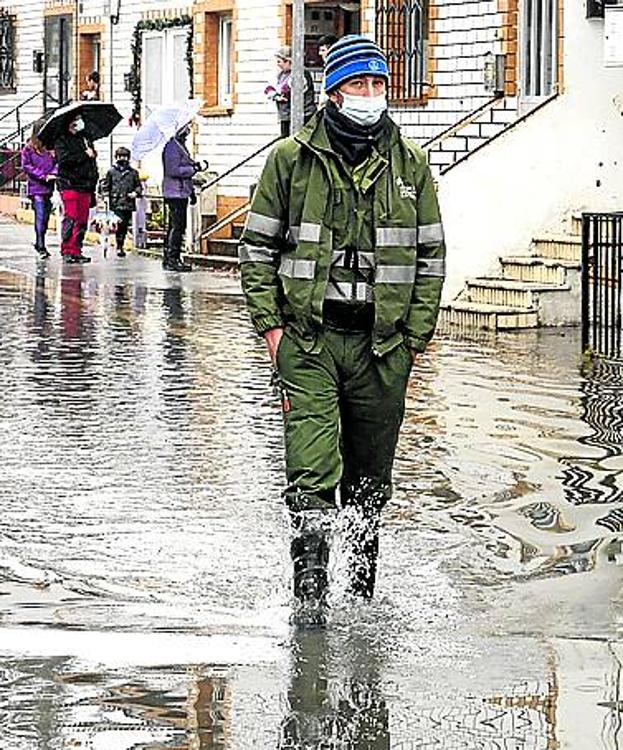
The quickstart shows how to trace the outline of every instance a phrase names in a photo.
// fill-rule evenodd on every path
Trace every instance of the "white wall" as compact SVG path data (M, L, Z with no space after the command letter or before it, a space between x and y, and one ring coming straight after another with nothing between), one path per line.
M43 50L43 2L39 0L11 0L3 3L4 9L16 16L16 46L17 58L15 63L16 93L0 95L0 116L8 112L25 99L43 89L43 74L33 72L32 50ZM39 96L21 110L22 124L32 122L43 114L43 98ZM8 137L16 127L16 116L12 115L0 122L0 139Z
M210 163L210 169L220 174L279 134L276 105L267 100L263 92L268 82L273 83L278 72L274 53L281 45L279 38L281 22L279 15L279 0L237 0L237 23L235 43L236 65L235 73L237 102L233 114L200 119L198 147L201 158L206 158ZM267 150L224 180L218 188L221 195L239 196L248 195L250 185L257 180L266 158Z
M526 254L533 236L543 230L560 231L569 213L580 210L623 210L623 68L608 69L603 66L603 21L587 21L583 3L565 2L564 91L556 100L440 178L439 193L448 246L448 278L443 295L448 301L459 292L466 277L481 274L493 268L498 257L503 254Z

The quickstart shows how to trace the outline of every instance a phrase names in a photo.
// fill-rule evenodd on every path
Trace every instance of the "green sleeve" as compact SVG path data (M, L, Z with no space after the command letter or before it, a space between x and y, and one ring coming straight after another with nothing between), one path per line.
M439 312L441 293L445 275L445 244L439 207L434 183L428 164L422 164L422 173L418 186L418 224L417 271L407 321L407 341L411 348L419 352L424 351L434 332Z
M241 239L239 254L242 288L254 327L260 335L273 328L283 326L284 322L281 306L281 286L278 274L281 257L286 247L285 239L288 228L289 186L292 164L289 154L293 144L283 140L269 155L254 194Z

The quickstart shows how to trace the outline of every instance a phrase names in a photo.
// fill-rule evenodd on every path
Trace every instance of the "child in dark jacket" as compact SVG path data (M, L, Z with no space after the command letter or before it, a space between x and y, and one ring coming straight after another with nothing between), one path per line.
M54 153L46 149L38 138L38 133L44 122L39 121L34 124L31 137L21 153L21 167L27 177L27 192L33 207L35 218L35 249L42 258L50 257L46 246L45 238L47 232L52 205L51 198L57 173L57 166Z
M142 187L138 172L130 166L130 151L124 147L119 147L115 153L115 163L108 171L104 179L102 188L104 193L109 196L109 208L119 217L116 232L117 257L125 257L124 245L130 223L132 219L132 215L136 207L136 198L142 195Z

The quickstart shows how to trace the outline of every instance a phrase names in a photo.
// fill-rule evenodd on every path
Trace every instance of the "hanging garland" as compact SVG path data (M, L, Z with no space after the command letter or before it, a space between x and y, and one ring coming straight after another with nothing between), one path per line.
M132 38L131 47L133 62L129 77L129 88L132 98L133 106L130 118L130 125L140 125L141 121L142 95L141 69L143 46L143 31L162 31L172 28L188 27L188 31L185 57L189 78L190 85L189 98L193 97L193 18L187 14L179 17L139 21L135 27Z

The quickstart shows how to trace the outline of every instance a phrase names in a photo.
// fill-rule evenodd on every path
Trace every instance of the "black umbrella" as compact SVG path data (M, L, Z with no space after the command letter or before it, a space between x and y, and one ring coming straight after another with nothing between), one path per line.
M108 136L113 130L122 118L115 106L111 103L95 101L78 101L59 108L50 115L38 134L39 138L46 147L53 148L55 142L62 134L67 133L67 126L76 117L81 116L85 123L84 135L94 141Z

